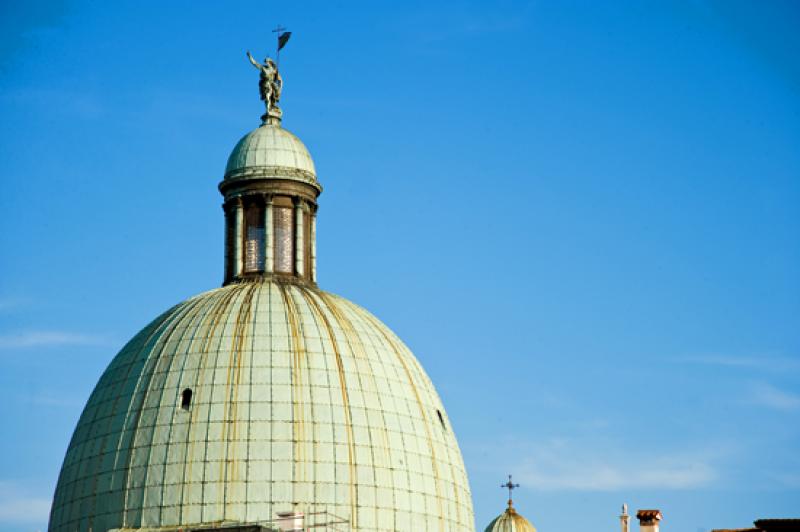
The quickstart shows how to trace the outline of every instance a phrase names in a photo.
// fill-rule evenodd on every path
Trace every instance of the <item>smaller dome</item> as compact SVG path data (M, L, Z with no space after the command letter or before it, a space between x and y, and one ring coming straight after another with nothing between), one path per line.
M223 183L238 180L263 179L267 178L296 180L307 183L319 188L314 163L307 149L300 139L290 132L276 124L263 124L243 137L235 146L228 160Z
M509 505L505 512L493 520L486 528L484 532L536 532L535 527L525 518L516 512L509 500Z

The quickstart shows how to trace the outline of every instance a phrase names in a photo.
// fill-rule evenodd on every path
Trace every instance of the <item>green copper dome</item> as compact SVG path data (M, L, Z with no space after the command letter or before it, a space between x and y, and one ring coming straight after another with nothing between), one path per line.
M305 512L310 527L317 511L349 521L345 529L377 531L474 531L470 492L459 448L448 418L433 385L410 350L373 315L349 301L306 285L266 279L256 282L236 283L195 296L164 313L135 336L112 361L94 390L78 422L61 470L51 514L49 532L103 532L116 529L175 530L194 526L270 523L279 511Z
M228 159L224 178L225 182L236 180L275 178L301 181L312 185L319 189L314 163L307 149L301 140L278 124L264 124L247 134L237 143Z

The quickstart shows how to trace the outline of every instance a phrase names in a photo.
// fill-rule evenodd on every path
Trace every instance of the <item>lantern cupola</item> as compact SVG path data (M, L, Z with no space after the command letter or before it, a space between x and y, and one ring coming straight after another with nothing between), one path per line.
M316 284L316 226L317 198L323 189L317 181L314 163L306 147L298 137L281 126L282 111L277 107L282 81L272 60L265 60L265 65L254 62L262 71L260 89L267 108L260 126L247 134L236 144L228 160L223 180L218 187L224 197L225 227L225 269L224 284L274 276L303 283ZM273 87L271 95L264 89L265 85Z

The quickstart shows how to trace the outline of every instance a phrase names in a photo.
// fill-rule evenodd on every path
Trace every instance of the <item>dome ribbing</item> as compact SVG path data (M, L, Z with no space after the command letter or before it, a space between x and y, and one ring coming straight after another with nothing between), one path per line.
M408 348L374 316L346 299L300 284L265 281L234 284L196 296L166 312L135 336L112 361L92 394L72 438L58 482L49 528L51 532L95 531L126 527L175 527L214 523L266 523L282 511L325 511L350 520L353 530L473 530L471 499L462 459L446 414L432 383Z

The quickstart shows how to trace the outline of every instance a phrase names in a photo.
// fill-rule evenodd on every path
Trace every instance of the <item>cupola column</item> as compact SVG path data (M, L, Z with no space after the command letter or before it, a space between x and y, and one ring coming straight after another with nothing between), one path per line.
M225 220L224 251L224 282L226 283L230 281L232 277L232 268L231 263L232 259L231 240L231 214L228 202L222 204Z
M297 276L301 277L301 278L305 276L304 266L305 245L304 247L304 202L298 198L295 204L295 269Z
M273 201L271 195L264 195L264 273L272 273L274 268L274 238L273 215Z
M316 213L316 209L312 209L310 215L310 260L311 262L310 267L311 281L316 284L317 281L316 247L316 222L317 218Z
M242 274L243 268L242 245L243 241L244 217L243 204L240 197L236 197L233 202L234 210L234 240L233 244L234 262L234 278L240 278Z

